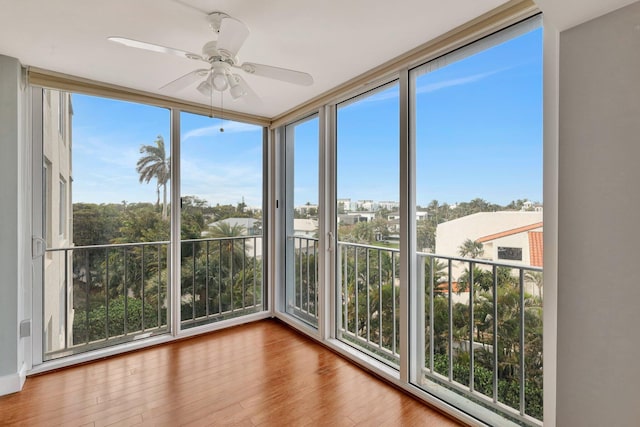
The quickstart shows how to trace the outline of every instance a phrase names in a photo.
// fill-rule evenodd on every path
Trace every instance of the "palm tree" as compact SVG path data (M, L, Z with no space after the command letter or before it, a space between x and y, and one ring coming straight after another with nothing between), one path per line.
M162 136L158 135L155 141L155 145L142 145L139 152L144 155L137 162L136 170L139 174L139 182L149 183L152 179L156 179L157 185L157 205L159 204L160 194L160 186L163 190L162 219L168 219L167 204L167 184L170 178L170 157L166 156L165 144Z
M214 238L237 237L244 235L246 230L243 225L237 224L232 225L227 222L219 222L211 227L209 235Z
M459 247L459 255L462 257L469 257L474 259L482 256L483 252L483 245L481 242L470 240L472 239L466 239Z
M220 244L220 248L226 255L219 254L227 260L225 264L232 271L239 271L238 270L242 264L243 257L246 256L245 249L243 246L243 239L239 237L246 235L246 229L244 226L237 224L231 225L226 222L219 222L209 228L209 237L216 239L221 239Z
M525 280L530 283L534 284L537 287L538 291L538 296L541 300L542 299L543 277L543 272L539 271L527 271L525 274Z

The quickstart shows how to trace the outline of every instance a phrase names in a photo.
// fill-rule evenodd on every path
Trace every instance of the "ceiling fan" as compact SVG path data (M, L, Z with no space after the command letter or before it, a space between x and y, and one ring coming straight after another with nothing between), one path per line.
M202 49L202 54L198 54L123 37L108 37L108 40L131 47L157 52L170 54L207 63L208 67L194 70L159 88L166 90L180 90L198 81L197 91L208 97L212 95L213 91L223 92L228 89L232 98L237 99L253 92L241 75L234 71L241 70L246 73L300 85L307 86L313 84L313 79L310 74L293 70L250 62L240 63L236 55L249 35L249 30L243 23L225 13L217 11L207 14L210 27L217 36L216 40L207 42Z

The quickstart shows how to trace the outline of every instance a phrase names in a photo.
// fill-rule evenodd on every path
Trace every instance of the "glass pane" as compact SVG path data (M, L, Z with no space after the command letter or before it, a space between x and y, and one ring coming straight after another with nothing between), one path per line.
M188 328L261 311L264 309L262 251L263 131L262 127L186 113L181 113L181 328Z
M418 384L430 390L441 390L444 396L451 390L520 423L529 416L542 420L542 146L542 30L535 20L434 62L412 72L412 93L415 98L413 122L416 145L416 161L417 301L422 323L418 328L418 339L422 341L417 356L422 370L415 375Z
M168 331L167 322L168 304L167 295L168 245L170 225L166 209L170 202L169 185L169 113L166 109L96 97L44 90L43 103L43 158L45 226L47 243L44 272L44 360L120 343Z
M399 265L400 261L399 242L400 231L399 222L399 103L398 83L394 82L339 105L337 109L337 252L337 338L395 367L399 367Z
M315 327L318 325L318 197L319 187L318 183L319 159L319 120L317 115L304 121L293 124L286 127L286 163L287 213L286 270L285 309L287 313L291 314Z

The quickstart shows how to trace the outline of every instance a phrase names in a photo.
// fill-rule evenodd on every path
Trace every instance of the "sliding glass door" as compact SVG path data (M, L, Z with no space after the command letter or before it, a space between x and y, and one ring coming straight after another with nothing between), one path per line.
M285 127L285 231L286 235L285 248L285 311L314 328L318 328L319 304L319 284L318 279L320 258L318 240L318 211L323 207L319 202L319 115L314 115Z
M403 256L400 252L399 177L400 136L399 131L399 85L396 81L339 104L336 109L336 212L337 236L335 269L336 285L336 338L394 367L398 367L400 362L400 312L399 265Z
M181 328L185 329L258 312L264 310L263 263L263 127L182 112L180 119L181 125L180 165L181 179L181 225L180 298Z

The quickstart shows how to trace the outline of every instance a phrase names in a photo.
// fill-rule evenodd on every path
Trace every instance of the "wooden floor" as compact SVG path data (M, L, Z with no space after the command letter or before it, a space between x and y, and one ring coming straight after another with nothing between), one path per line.
M277 321L267 320L50 373L28 378L22 392L0 398L0 425L50 426L57 425L88 426L127 425L198 426L205 425L274 426L324 425L329 426L371 425L376 426L454 426L458 424L353 365L315 342L300 335Z

